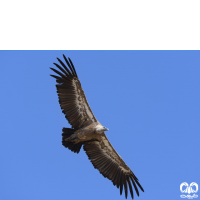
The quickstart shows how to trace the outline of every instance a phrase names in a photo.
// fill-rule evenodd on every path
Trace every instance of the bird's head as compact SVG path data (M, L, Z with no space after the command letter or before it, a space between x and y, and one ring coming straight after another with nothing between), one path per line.
M108 131L109 129L103 126L99 127L97 127L96 130L97 132Z
M108 131L109 129L105 127L103 127L103 131Z

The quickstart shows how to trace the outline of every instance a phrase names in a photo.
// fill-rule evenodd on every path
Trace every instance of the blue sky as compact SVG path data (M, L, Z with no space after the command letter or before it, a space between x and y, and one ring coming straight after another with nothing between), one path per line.
M158 200L181 199L180 184L184 182L200 184L199 170L200 166L199 154L200 150L200 60L200 51L0 51L1 93L1 108L0 117L1 123L0 158L1 162L0 179L0 199L5 200L41 200L46 199L50 200L61 199L125 199L124 193L120 197L119 190L113 186L111 181L103 177L98 170L94 169L83 150L78 155L61 146L61 135L63 127L70 127L60 108L56 91L55 80L48 75L53 73L48 67L54 67L53 62L57 62L56 56L62 59L63 53L72 60L93 113L100 122L110 130L106 133L108 138L115 149L138 178L145 191L144 193L140 192L140 198L135 195L135 199L145 200L150 199ZM128 193L128 199L132 199Z

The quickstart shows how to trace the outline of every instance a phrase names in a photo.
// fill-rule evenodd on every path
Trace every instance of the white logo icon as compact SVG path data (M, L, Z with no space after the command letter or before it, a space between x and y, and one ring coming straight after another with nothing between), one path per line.
M192 196L189 194L194 193L196 193L198 190L198 184L194 182L192 182L189 186L187 182L182 182L184 183L181 183L180 187L180 191L183 193L188 193L188 195L180 195L181 198L186 198L191 199L199 197L197 196L199 195L193 194ZM183 186L185 189L186 190L183 190Z

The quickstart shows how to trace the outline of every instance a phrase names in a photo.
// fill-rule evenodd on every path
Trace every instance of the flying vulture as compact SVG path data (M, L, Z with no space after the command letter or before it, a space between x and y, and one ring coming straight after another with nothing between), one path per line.
M64 54L63 56L67 66L58 58L60 65L53 63L60 71L53 68L49 68L54 71L58 75L50 75L56 79L57 84L56 86L60 104L62 111L65 115L66 118L71 125L71 128L62 128L62 144L73 152L78 154L82 146L88 156L89 159L95 168L105 177L111 180L113 184L120 188L120 196L124 188L126 199L128 194L128 186L129 188L132 199L134 198L133 189L134 188L139 197L139 192L137 186L144 192L144 191L137 178L131 170L125 163L110 143L106 136L104 131L109 131L106 127L102 126L100 122L96 119L88 103L75 69L73 64L70 58L67 59Z

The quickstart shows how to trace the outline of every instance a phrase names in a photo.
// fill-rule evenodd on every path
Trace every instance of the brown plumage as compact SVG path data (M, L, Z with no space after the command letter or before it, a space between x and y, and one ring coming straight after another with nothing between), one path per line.
M124 187L125 195L127 199L128 191L128 187L133 200L134 197L132 185L139 197L139 192L137 186L144 192L144 191L137 178L127 165L125 163L112 146L106 136L104 131L107 131L108 129L100 124L95 117L88 103L82 88L72 61L68 57L68 59L63 55L64 59L67 64L67 66L58 58L60 65L54 63L60 71L52 68L51 69L60 76L50 75L56 79L57 85L56 85L59 98L59 102L63 113L64 113L66 118L72 126L71 128L63 128L62 139L62 144L67 148L74 152L79 153L82 146L89 158L95 168L105 177L111 180L113 184L120 188L120 193L121 195Z

